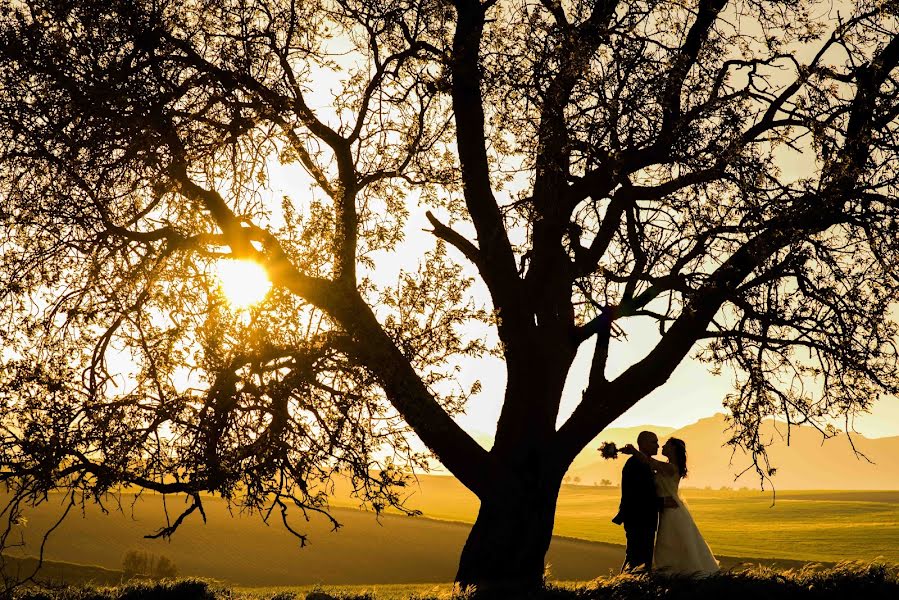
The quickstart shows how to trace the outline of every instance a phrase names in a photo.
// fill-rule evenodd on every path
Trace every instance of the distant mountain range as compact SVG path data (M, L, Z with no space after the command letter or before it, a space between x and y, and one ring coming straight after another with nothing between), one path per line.
M845 433L825 441L816 429L806 426L791 427L789 447L786 442L786 424L769 419L762 426L763 440L771 442L769 453L771 465L777 472L772 478L776 490L811 489L893 490L899 487L899 436L872 439L853 434L852 440L857 450L867 456L871 462L855 454ZM717 414L679 429L649 426L606 430L576 458L568 472L569 476L588 486L606 479L618 485L624 460L603 460L597 451L600 442L635 443L638 432L645 429L656 432L662 442L671 436L683 439L687 446L689 475L681 486L700 487L758 487L759 478L752 469L739 476L751 463L750 455L725 445L729 437L724 414Z

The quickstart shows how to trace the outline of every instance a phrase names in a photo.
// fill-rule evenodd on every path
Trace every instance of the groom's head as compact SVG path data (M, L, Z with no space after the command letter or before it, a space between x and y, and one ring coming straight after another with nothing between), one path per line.
M655 433L648 431L642 431L637 438L637 445L639 450L643 453L649 456L653 456L657 454L659 447L658 437Z

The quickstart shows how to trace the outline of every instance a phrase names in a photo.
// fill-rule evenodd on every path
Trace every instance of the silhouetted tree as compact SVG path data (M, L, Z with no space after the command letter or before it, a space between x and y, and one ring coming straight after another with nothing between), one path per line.
M122 564L122 570L125 577L130 578L141 575L145 575L149 572L148 565L150 558L147 552L135 550L129 550L123 555Z
M127 550L123 557L122 564L122 571L127 578L138 576L147 577L154 579L158 579L173 578L177 577L178 571L174 561L163 555L156 555L145 551L135 550Z
M427 466L410 441L413 434L482 501L461 557L457 580L486 586L540 586L560 484L573 458L609 423L662 384L691 351L714 367L736 366L737 389L728 399L735 443L750 449L767 477L760 421L770 414L825 429L831 418L850 418L883 393L897 393L895 326L889 308L896 300L896 79L899 44L894 2L848 5L832 20L824 4L807 1L399 0L109 0L4 2L0 6L0 166L2 209L2 478L13 492L9 515L57 490L98 501L121 483L190 497L194 502L159 534L169 536L209 491L287 522L288 506L322 512L335 473L350 475L361 498L377 508L401 504L397 489L410 468ZM471 392L452 387L458 357L491 351L474 332L477 321L490 324L506 367L506 389L493 447L484 451L453 419ZM265 266L275 286L265 301L245 313L230 312L210 272L222 257L251 259ZM371 277L387 254L400 248L412 203L426 206L437 245L391 286ZM561 393L576 353L586 343L593 350L589 382L575 411L558 424ZM640 322L654 323L660 337L648 354L625 368L608 364ZM304 175L282 199L270 186L270 172L283 167ZM476 272L493 304L486 312L473 300L469 272Z
M162 555L157 555L154 560L149 574L152 579L172 579L177 577L178 573L177 567L173 561L166 556Z

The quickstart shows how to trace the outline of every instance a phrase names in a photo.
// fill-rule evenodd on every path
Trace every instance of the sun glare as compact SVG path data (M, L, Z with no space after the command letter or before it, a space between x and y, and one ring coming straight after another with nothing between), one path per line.
M272 285L264 268L255 262L243 260L221 260L216 263L215 269L223 292L231 305L238 308L244 308L259 302L265 297Z

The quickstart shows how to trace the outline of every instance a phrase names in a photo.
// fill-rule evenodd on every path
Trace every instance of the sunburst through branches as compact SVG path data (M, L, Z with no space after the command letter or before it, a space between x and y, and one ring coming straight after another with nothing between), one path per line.
M214 266L216 276L219 282L222 292L232 306L236 308L245 308L261 302L271 289L272 284L265 269L257 263L252 261L227 259L218 261Z

